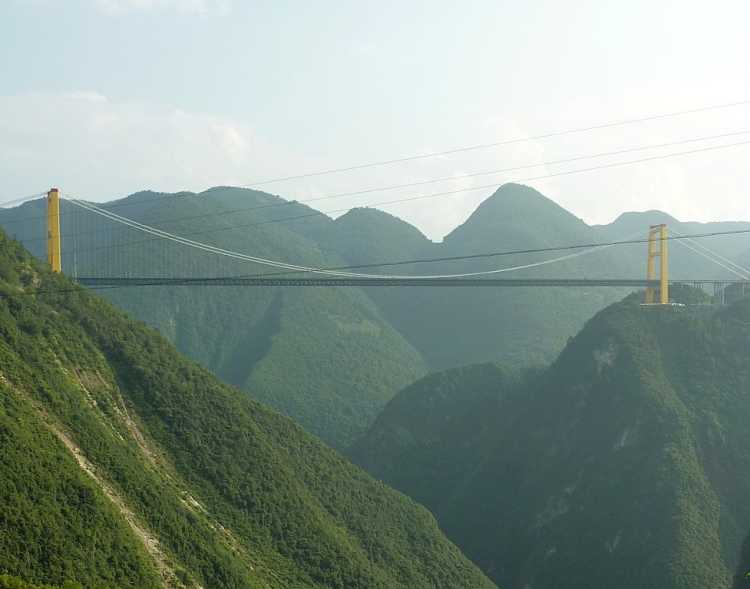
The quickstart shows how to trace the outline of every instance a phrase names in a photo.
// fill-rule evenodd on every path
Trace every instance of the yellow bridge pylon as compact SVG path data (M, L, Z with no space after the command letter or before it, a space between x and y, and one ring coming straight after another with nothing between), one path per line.
M53 272L61 272L61 249L60 226L60 207L59 190L56 188L51 188L48 193L47 198L47 250L48 262Z
M668 257L668 233L666 224L650 226L649 232L647 262L647 279L650 281L656 280L656 273L655 260L658 256L660 260L659 277L660 284L659 291L659 302L656 301L656 289L650 286L646 288L645 301L646 304L660 304L665 305L669 304L669 280Z

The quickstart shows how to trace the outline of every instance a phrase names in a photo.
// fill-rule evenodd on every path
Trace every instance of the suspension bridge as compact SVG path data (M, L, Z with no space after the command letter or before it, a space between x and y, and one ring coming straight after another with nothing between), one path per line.
M743 295L750 292L750 271L700 244L692 237L669 232L666 225L651 226L645 239L629 239L602 244L573 245L534 251L575 250L552 258L506 267L450 274L374 274L351 271L363 266L325 268L291 263L224 248L145 224L92 203L75 199L64 200L82 213L106 223L106 230L111 233L117 228L138 234L142 238L121 243L106 242L91 249L113 251L117 248L131 247L141 244L165 243L196 255L234 261L247 267L248 263L274 269L273 273L247 275L234 272L216 276L195 271L200 269L194 264L190 272L188 266L170 276L151 276L134 272L115 257L112 266L118 270L102 275L78 273L76 231L72 233L74 247L73 278L82 285L92 287L151 286L323 287L475 287L492 288L523 287L530 288L553 287L612 287L645 289L645 304L670 305L669 288L674 284L686 284L712 291L720 303L729 287L734 288ZM645 276L638 278L507 278L500 276L515 271L537 268L584 256L626 243L643 243L647 245ZM686 240L686 247L703 255L735 276L731 279L697 278L674 280L669 277L668 242L675 240ZM53 188L47 193L47 259L53 271L61 273L63 253L60 227L61 199L59 189ZM405 262L386 262L367 266L401 265ZM464 258L488 257L492 254ZM213 269L220 266L213 262Z

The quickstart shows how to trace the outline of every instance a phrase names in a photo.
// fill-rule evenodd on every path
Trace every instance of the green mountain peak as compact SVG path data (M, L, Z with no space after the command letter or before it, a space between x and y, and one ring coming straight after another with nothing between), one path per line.
M494 194L482 202L463 224L447 235L444 241L446 245L468 251L475 247L477 252L483 246L515 248L520 245L562 243L567 240L579 238L591 231L585 223L560 206L531 187L518 184L504 184Z

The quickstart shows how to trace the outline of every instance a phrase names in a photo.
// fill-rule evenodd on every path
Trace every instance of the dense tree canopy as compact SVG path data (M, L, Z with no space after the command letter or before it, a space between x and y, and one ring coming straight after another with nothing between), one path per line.
M729 588L736 568L748 568L747 547L743 564L739 563L742 543L750 528L750 357L750 298L725 308L704 306L646 308L633 296L598 313L568 345L551 368L513 375L493 365L480 365L429 376L401 392L390 402L369 433L352 449L352 457L372 473L431 508L445 532L498 583L509 588L540 587L562 589L642 587L664 589ZM697 302L702 297L690 290L674 290L679 300Z
M73 580L87 587L199 586L222 588L449 588L494 586L442 535L430 513L358 469L289 420L216 380L208 371L181 357L163 337L60 276L50 274L17 245L0 235L0 264L7 278L0 283L0 532L0 574L20 575L27 582L61 584Z

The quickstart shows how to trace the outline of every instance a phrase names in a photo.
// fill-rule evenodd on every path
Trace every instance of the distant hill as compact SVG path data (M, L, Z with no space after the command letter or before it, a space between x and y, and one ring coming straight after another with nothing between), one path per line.
M742 253L748 249L748 233L735 235L724 235L701 239L698 245L691 241L674 240L669 243L671 275L675 278L682 278L700 276L708 279L721 278L737 278L737 276L718 265L708 261L693 250L698 249L705 252L700 246L705 247L729 260L742 264L744 259ZM645 234L646 228L652 225L666 223L671 230L683 235L703 234L707 233L744 230L750 230L750 222L714 222L710 223L682 222L661 211L626 212L609 225L595 226L606 240L616 240L625 238L640 230ZM620 250L620 255L627 259L626 263L635 270L642 270L643 262L643 247L629 246ZM689 249L683 243L693 248Z
M510 589L541 587L557 589L632 588L678 589L729 588L740 561L742 542L750 530L750 390L750 298L726 308L689 307L657 310L641 308L634 296L597 314L570 342L550 369L520 373L485 364L431 375L400 392L388 405L369 432L350 452L354 459L373 474L426 505L435 514L443 530L496 582ZM694 296L688 291L676 291L676 296Z
M333 446L344 449L366 430L392 395L429 371L482 362L500 362L517 367L549 363L591 315L627 294L628 290L599 288L514 289L393 287L320 289L170 288L102 289L103 296L160 331L181 350L226 381L240 387L288 415ZM679 223L661 212L625 213L611 225L591 227L529 186L506 183L440 243L432 242L410 224L377 209L357 208L334 220L302 204L261 192L220 186L202 193L159 194L145 191L104 206L113 212L200 241L254 255L312 266L368 265L386 261L404 261L603 242L645 236L649 224L666 219L681 232L750 227L749 223L707 224ZM75 212L63 202L64 268L68 275L105 272L156 275L252 275L275 270L163 244L141 233ZM457 274L522 266L570 255L558 263L494 275L500 277L642 277L645 273L645 244L637 244L577 255L580 250L502 256L480 259L365 268L367 273L412 275ZM38 201L0 212L0 225L19 238L36 256L45 257L44 201ZM732 277L727 271L674 242L670 243L673 277ZM710 238L702 242L735 261L749 246L748 236ZM133 246L110 247L125 240Z
M495 587L440 532L429 512L369 476L289 420L226 385L180 354L160 335L59 275L53 275L0 231L0 524L0 588L25 589L27 585L2 575L12 575L30 583L73 587L267 589L335 588L468 589Z
M384 404L398 390L426 372L422 357L388 322L368 297L356 289L151 288L101 290L104 297L165 334L178 348L226 381L252 392L254 397L279 409L334 446L344 447L367 428ZM107 205L112 212L209 244L264 257L315 266L340 265L343 261L335 252L324 251L314 236L330 232L334 221L307 208L264 193L241 189L217 188L200 194L186 193L171 194L139 193ZM168 246L144 234L104 220L63 202L64 269L67 274L100 275L105 272L147 276L180 275L196 276L247 275L273 271L266 267L185 249L179 245ZM35 256L46 257L44 202L38 201L13 209L0 211L0 224L26 244ZM299 222L279 223L276 219L305 217ZM110 247L119 243L132 243L126 247Z
M473 363L499 361L506 365L525 366L550 362L591 315L628 293L617 289L442 289L438 294L429 289L370 289L366 291L393 326L424 356L433 371ZM684 234L743 229L750 229L750 223L681 223L663 212L625 213L609 226L590 226L531 187L506 183L478 207L468 220L445 237L442 243L429 242L417 230L391 215L374 210L356 210L334 221L326 244L352 264L371 264L381 260L434 258L646 238L649 225L664 222ZM496 277L644 277L647 247L642 243L601 250L552 264L508 273L497 273ZM485 271L536 263L577 252L563 251L497 257L478 260L373 268L369 272L408 274L446 274ZM735 278L733 274L675 242L670 242L672 277ZM747 234L706 239L701 243L736 262L750 241Z
M438 369L476 362L497 361L522 365L550 361L568 338L596 311L624 295L623 291L600 289L440 289L411 288L392 289L372 288L367 291L389 320L426 359L431 368ZM363 216L345 216L334 222L333 235L338 237L336 248L352 265L386 259L397 243L403 243L401 259L460 256L486 252L551 247L575 243L596 243L602 240L598 232L531 188L508 183L481 204L465 223L448 235L441 244L418 240L388 214L371 212L366 219L369 226L377 224L379 234L388 238L373 241L361 229ZM492 270L537 262L571 253L571 252L506 256L486 259L383 268L384 273L415 274L449 274ZM593 277L618 273L617 257L611 249L555 264L496 276L504 277ZM389 251L380 252L380 247L387 242Z

